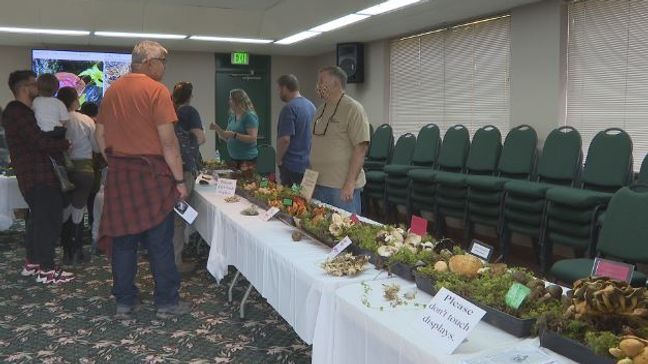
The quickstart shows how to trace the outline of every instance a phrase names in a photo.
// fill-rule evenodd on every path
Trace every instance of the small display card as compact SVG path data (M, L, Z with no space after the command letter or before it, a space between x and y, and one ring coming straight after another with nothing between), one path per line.
M193 208L185 201L180 201L175 205L174 210L177 214L181 216L188 224L192 224L195 220L199 213Z
M219 178L216 185L216 193L221 196L227 197L235 195L237 183L237 180L233 179Z
M330 259L334 258L338 255L352 243L351 239L347 236L346 237L339 242L339 243L334 246L326 258Z
M505 299L505 303L510 307L517 310L523 303L529 295L531 293L531 289L526 286L519 283L514 283L510 288L506 294Z
M301 182L301 187L300 194L309 202L312 198L319 174L319 172L310 169L306 169L303 178Z
M476 240L472 240L469 250L470 253L487 262L491 259L494 249L492 246L475 239Z
M262 220L264 221L268 221L273 217L280 211L279 208L275 207L271 207L271 208L267 210L267 211L260 215L259 215Z
M435 349L445 354L452 354L476 326L486 312L480 308L445 288L441 288L418 318L418 324L425 332L429 333L431 340L428 341Z
M414 215L411 217L410 232L418 235L423 236L427 234L427 229L428 221L425 219L421 217Z
M289 198L285 198L284 200L283 198L283 205L286 206L292 206L293 204L293 200Z
M634 266L626 263L600 258L596 257L594 261L592 272L592 276L601 277L606 277L630 283L631 281L634 270Z
M260 188L267 188L269 184L269 180L266 178L262 178L260 182Z

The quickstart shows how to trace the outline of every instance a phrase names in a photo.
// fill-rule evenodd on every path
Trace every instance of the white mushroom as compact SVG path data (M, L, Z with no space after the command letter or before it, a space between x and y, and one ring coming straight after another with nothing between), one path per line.
M405 240L404 243L411 246L416 247L421 244L422 238L417 234L410 233Z

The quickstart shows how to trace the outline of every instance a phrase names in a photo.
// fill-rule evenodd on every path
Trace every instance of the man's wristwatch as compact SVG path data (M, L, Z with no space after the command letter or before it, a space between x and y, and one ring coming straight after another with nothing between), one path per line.
M236 132L234 132L234 135L233 137L236 141L238 134L237 132Z

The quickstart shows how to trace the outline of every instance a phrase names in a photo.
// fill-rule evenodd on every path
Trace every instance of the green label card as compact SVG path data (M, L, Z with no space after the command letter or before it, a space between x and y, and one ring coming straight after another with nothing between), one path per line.
M288 206L292 206L293 202L293 200L288 198L284 199L283 200L283 205Z
M269 184L269 182L267 178L263 178L260 183L260 187L263 188L267 188Z
M508 306L516 310L520 308L520 307L531 292L531 289L526 286L519 283L514 283L510 288L507 293L505 297L505 301Z

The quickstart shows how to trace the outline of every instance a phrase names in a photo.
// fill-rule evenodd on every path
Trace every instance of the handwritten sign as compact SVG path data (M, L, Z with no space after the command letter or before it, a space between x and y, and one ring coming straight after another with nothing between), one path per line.
M626 263L609 260L597 257L594 261L592 272L592 276L601 277L606 277L622 281L629 283L631 282L632 276L634 270L634 266Z
M237 180L233 179L219 178L216 185L216 193L222 196L227 197L235 195L236 190Z
M526 286L519 283L514 283L507 292L505 296L505 303L510 307L517 310L523 303L530 294L532 290Z
M410 232L418 235L423 236L427 234L427 229L428 221L425 219L421 217L414 215L411 217Z
M428 305L418 319L418 323L431 337L429 343L436 350L445 354L452 354L476 326L478 322L482 319L486 312L473 304L445 288L441 288Z
M331 259L338 255L352 243L351 239L347 236L346 237L333 247L331 251L326 258Z
M478 240L472 240L469 250L470 253L488 262L492 256L494 249L493 247Z
M306 169L301 183L301 187L300 194L309 202L312 198L319 174L319 172L308 169Z
M280 211L279 208L275 207L272 207L268 209L268 210L258 216L264 221L268 221L273 217Z

